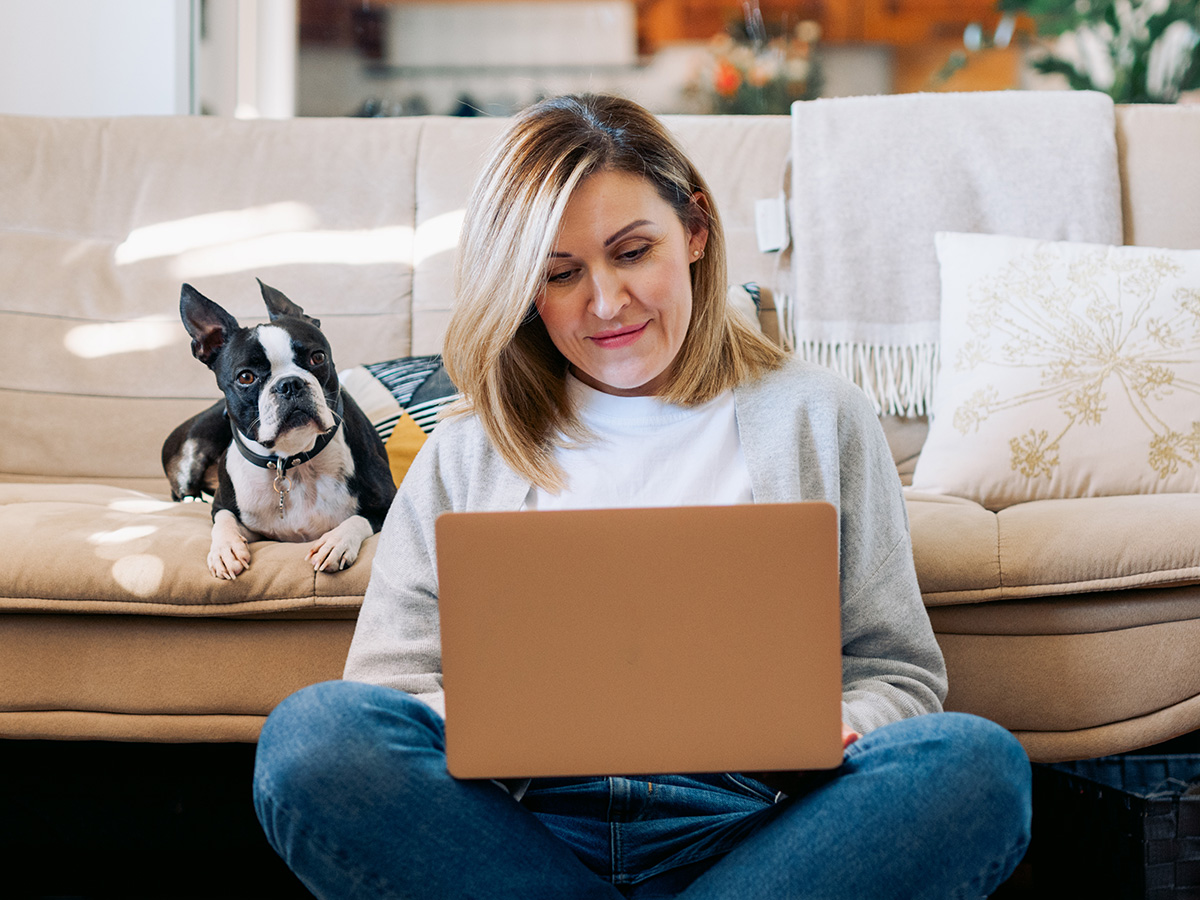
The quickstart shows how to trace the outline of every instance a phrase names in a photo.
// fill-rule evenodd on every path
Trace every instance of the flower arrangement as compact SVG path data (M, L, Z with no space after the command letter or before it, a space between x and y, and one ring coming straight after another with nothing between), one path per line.
M820 37L820 25L814 21L805 20L791 28L781 27L769 32L757 5L747 5L744 21L713 39L710 45L711 62L701 77L701 89L707 96L712 112L720 114L788 114L792 101L817 97L820 87L820 74L815 50Z

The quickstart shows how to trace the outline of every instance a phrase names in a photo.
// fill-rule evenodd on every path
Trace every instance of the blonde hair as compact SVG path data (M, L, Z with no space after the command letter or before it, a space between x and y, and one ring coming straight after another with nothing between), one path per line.
M675 211L686 230L708 228L704 255L691 265L692 318L670 379L658 396L677 405L694 406L782 364L785 354L726 303L727 281L725 240L710 189L690 160L654 115L631 101L608 95L572 95L548 99L521 112L493 149L468 202L455 275L456 304L445 337L444 358L448 374L465 398L459 411L474 411L493 445L513 469L547 491L562 488L562 475L554 459L554 447L588 437L569 405L566 388L567 361L554 346L536 310L564 211L576 186L596 171L620 171L642 176Z

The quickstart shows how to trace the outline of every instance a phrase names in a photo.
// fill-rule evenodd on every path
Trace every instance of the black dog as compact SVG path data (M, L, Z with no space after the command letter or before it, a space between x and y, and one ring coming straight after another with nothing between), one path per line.
M362 541L380 529L395 492L384 445L360 407L341 389L328 343L315 320L279 291L259 282L271 322L245 329L228 312L186 283L181 290L180 315L190 336L193 355L213 371L225 399L179 425L163 444L162 459L174 499L199 499L206 488L213 496L213 533L207 566L215 577L231 580L251 565L248 541L259 536L280 541L314 542L307 557L321 572L346 568L356 560ZM210 477L215 465L216 483Z

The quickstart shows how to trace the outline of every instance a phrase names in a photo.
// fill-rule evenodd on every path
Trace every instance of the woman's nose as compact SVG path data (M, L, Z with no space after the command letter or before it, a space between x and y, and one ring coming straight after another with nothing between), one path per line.
M625 285L619 274L610 269L593 270L592 279L592 294L589 306L593 314L600 319L612 319L629 303L629 295Z

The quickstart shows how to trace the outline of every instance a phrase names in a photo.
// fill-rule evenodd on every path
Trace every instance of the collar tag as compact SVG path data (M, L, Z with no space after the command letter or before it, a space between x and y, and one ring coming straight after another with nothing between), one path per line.
M285 498L291 488L291 482L286 473L288 458L280 457L277 462L273 461L268 463L267 467L277 471L272 485L278 494L279 500L278 510L280 519L285 516Z

